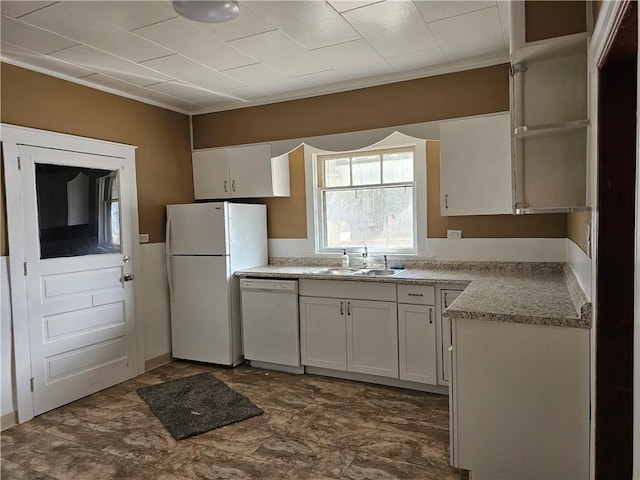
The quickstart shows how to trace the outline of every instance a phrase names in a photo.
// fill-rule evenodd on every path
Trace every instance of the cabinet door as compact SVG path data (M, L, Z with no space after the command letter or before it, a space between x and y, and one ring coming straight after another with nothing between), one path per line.
M346 340L345 323L346 301L338 299L307 297L300 296L299 300L300 304L300 330L301 352L301 363L305 365L345 371L346 367Z
M503 113L441 122L440 127L441 157L441 212L443 216L497 214L513 214L512 173L510 123L510 113Z
M398 378L398 340L396 303L392 302L350 300L346 299L347 348L347 371Z
M271 166L271 146L267 144L237 147L227 149L231 184L231 196L238 198L263 197L269 197L273 195L272 173Z
M447 386L450 378L451 364L451 356L449 350L452 344L451 323L450 318L446 316L445 311L462 292L461 290L455 290L443 289L441 292L441 306L440 325L441 339L439 347L440 351L439 355L441 359L440 363L441 367L439 373L439 383Z
M430 384L437 384L436 371L436 317L434 307L420 305L398 304L399 365L399 375L400 379Z
M205 199L210 199L229 198L231 189L229 179L229 174L227 158L227 149L221 148L219 149L212 149L193 152L192 156L194 189L194 196L196 200Z

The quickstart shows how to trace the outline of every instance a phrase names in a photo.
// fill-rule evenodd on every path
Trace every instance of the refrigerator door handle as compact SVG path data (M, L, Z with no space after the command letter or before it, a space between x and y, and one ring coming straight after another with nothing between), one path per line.
M164 258L166 258L166 265L168 285L169 289L169 293L170 303L174 303L174 299L173 278L171 264L171 262L172 256L168 255Z

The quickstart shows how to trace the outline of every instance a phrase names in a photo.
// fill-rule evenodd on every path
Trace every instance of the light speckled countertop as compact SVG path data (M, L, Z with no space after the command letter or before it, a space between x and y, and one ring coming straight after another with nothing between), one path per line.
M591 328L591 314L590 303L580 288L571 270L565 267L559 271L538 273L534 271L516 272L435 269L409 269L390 277L343 276L315 274L323 266L267 265L235 272L238 277L269 278L286 278L327 279L345 281L380 282L389 282L401 284L439 284L467 286L465 290L449 308L446 313L453 318L474 319L515 323L524 323L565 327Z

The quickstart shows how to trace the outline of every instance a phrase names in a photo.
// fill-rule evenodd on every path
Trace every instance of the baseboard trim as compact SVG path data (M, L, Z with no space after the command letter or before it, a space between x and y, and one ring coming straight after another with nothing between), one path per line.
M145 361L145 372L166 364L173 360L172 353L167 353Z
M420 391L444 395L448 395L449 391L448 387L444 386L424 384L386 377L327 369L325 368L305 366L305 373L339 378L344 379L371 383Z
M11 412L7 414L0 417L0 430L5 430L13 426L18 424L17 417L17 412Z

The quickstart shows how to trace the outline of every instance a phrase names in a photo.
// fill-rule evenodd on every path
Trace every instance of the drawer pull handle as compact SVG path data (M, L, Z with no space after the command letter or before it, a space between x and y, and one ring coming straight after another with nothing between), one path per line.
M422 297L425 295L423 294L409 293L406 295L413 297Z

